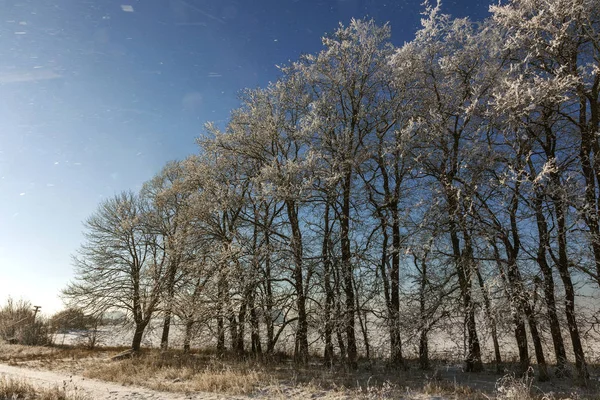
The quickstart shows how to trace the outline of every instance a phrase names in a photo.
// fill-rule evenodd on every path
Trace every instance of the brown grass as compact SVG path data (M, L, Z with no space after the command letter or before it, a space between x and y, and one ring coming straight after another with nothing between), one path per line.
M489 399L489 397L480 391L473 388L467 385L461 384L447 380L438 380L436 381L432 381L425 383L422 389L422 393L427 395L451 397L453 398L471 400L480 400Z
M76 393L70 393L66 387L60 388L56 387L51 389L43 388L37 388L26 382L21 380L9 379L2 377L0 380L0 399L23 400L87 400L87 397Z
M530 381L502 378L491 371L473 375L460 372L438 376L431 372L424 373L416 368L416 362L407 370L395 370L382 361L362 361L358 371L325 368L318 358L305 368L295 365L289 357L280 354L267 358L262 357L241 359L233 355L219 357L212 351L195 351L189 355L177 350L162 352L157 349L144 349L138 357L111 362L110 357L120 352L124 348L102 348L94 350L72 347L35 347L0 344L0 362L7 362L16 365L56 370L122 384L140 386L158 390L176 392L211 392L233 394L253 394L285 399L308 397L333 397L338 396L369 399L398 398L419 398L426 395L454 399L482 400L491 398L520 400L574 398L585 399L592 398L600 400L600 396L593 397L598 388L593 381L588 388L576 388L571 380L547 382L537 387ZM444 371L443 363L439 362L440 371ZM580 394L570 394L575 390Z
M44 356L51 355L54 351L54 349L50 347L36 346L28 346L16 344L7 344L1 341L0 342L0 361L5 362L12 362L20 360L37 359Z
M165 391L186 392L200 391L233 394L248 394L254 392L260 385L268 382L269 378L261 371L241 364L236 366L221 365L217 363L206 363L198 362L193 358L182 358L175 356L150 352L136 357L120 361L99 363L87 369L83 374L87 377L129 385L145 386L152 389Z
M93 357L107 357L115 352L123 350L125 348L103 348L95 350L91 350L83 347L61 346L30 346L15 344L8 344L0 341L0 362L9 363L18 363L30 361L52 360L71 359L69 360L85 359Z

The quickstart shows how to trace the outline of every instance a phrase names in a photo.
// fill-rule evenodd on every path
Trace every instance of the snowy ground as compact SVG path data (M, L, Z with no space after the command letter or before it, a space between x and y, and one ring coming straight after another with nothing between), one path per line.
M135 386L129 386L87 378L61 369L51 371L41 370L39 364L23 364L19 367L0 363L0 378L23 380L37 387L65 389L67 393L77 394L91 400L176 400L191 399L206 400L229 399L235 400L250 399L317 399L326 400L355 399L385 399L390 398L412 400L454 400L463 398L463 393L450 391L446 395L434 394L426 394L421 390L394 390L388 393L384 390L379 389L368 393L345 390L323 390L316 387L305 387L293 385L279 385L275 388L265 387L248 396L201 392L183 393L158 391ZM464 374L457 366L449 366L437 371L439 381L479 390L480 394L469 398L496 398L495 384L499 376L492 373ZM574 386L572 381L564 380L552 380L538 387L538 381L532 385L532 392L540 396L547 394L547 398L596 399L598 386L594 384L586 389Z
M235 396L222 394L199 392L187 393L161 392L139 387L128 386L85 378L81 375L88 366L99 361L92 358L65 362L47 366L42 359L28 358L29 361L19 362L20 367L11 366L0 364L0 377L5 375L14 378L27 380L34 385L64 388L84 394L90 399L163 399L168 400L191 399L244 399L259 398L300 399L309 398L326 400L335 399L349 399L359 397L357 392L344 391L310 390L282 382L275 389L267 388L256 392L249 396ZM438 377L445 382L467 386L485 393L485 398L494 398L496 381L502 376L494 374L490 366L488 373L476 374L465 374L461 370L459 346L453 341L440 337L434 337L432 343L437 355L448 355L440 358L447 360L438 362ZM131 340L130 329L111 326L102 328L98 338L100 346L128 346ZM536 393L559 393L563 396L569 396L573 392L578 392L578 398L585 399L589 393L573 386L573 382L564 379L559 381L553 380L540 385ZM452 396L428 395L418 392L404 390L401 396L396 390L393 398L428 400L458 399L462 397ZM54 344L84 344L86 339L84 332L59 334L54 337ZM145 347L157 348L160 338L160 320L149 329L143 343ZM596 364L600 358L597 349L599 341L591 338L588 343L591 364ZM181 347L181 332L175 324L170 341L173 347ZM596 365L591 370L593 382L600 380L600 371ZM359 398L389 398L377 393L371 393ZM206 344L205 338L198 338L196 345ZM425 383L430 379L421 377L418 382ZM505 358L511 360L510 356L506 353ZM52 369L52 371L44 371L39 369Z
M197 399L202 400L233 399L242 399L245 397L228 396L210 393L202 393L186 394L162 392L136 387L129 387L111 383L90 379L75 375L71 375L59 372L43 371L0 364L0 376L16 379L23 379L36 386L51 388L53 387L66 388L67 392L74 392L82 394L94 400L120 400L124 399L133 400L156 400L160 399L169 400Z
M57 387L66 389L67 393L82 395L91 400L182 400L186 399L207 400L219 400L223 399L234 400L259 399L320 399L324 400L345 399L351 399L355 397L350 394L344 394L324 391L312 392L291 387L275 394L271 393L257 394L250 396L235 396L210 393L204 393L196 392L187 394L156 391L138 387L125 386L86 378L61 372L43 371L0 364L0 377L24 380L35 386L50 388ZM428 395L417 393L412 393L403 398L417 400L446 400L446 397L435 395Z

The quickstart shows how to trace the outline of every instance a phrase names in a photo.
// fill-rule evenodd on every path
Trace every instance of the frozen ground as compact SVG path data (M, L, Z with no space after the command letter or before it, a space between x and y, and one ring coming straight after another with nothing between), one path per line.
M26 381L34 386L50 388L56 387L63 388L69 393L74 393L82 395L91 400L182 400L186 399L207 400L217 400L226 399L230 400L269 399L318 399L327 400L356 398L351 394L343 394L338 392L316 391L311 391L295 388L281 388L276 394L268 391L249 396L235 396L211 393L204 393L196 392L187 394L156 391L138 387L124 386L112 383L85 378L81 376L59 372L43 371L0 364L0 377L4 377ZM437 395L428 395L420 393L407 393L404 399L421 400L445 400L449 398ZM365 398L382 398L379 396L368 396Z
M466 396L472 399L495 399L497 394L495 387L499 376L490 372L475 374L464 374L458 366L449 366L437 370L437 382L444 383L450 389L440 392L425 390L425 385L421 389L397 387L388 392L385 387L361 392L354 390L327 390L314 386L304 386L281 382L275 386L264 387L247 396L202 392L196 391L188 393L158 391L135 386L129 386L87 378L78 374L74 374L56 364L58 368L51 371L38 369L43 366L32 360L29 364L25 362L18 366L8 365L0 363L0 377L25 381L37 387L65 389L67 393L73 393L91 400L176 400L191 399L206 400L229 399L319 399L323 400L346 399L382 399L431 400L454 400L464 398L465 394L460 391L452 390L453 385L460 387L468 387L480 394L476 396ZM550 399L598 399L597 385L593 383L586 389L575 386L567 378L543 383L533 382L532 393L540 398L545 395ZM442 395L433 393L448 393Z
M158 399L171 400L195 399L202 400L233 399L241 399L245 397L228 396L209 393L200 393L186 394L162 392L136 387L129 387L111 383L90 379L75 375L71 375L60 372L43 371L0 364L0 376L4 376L8 378L22 379L27 381L35 386L66 388L67 392L75 392L86 395L91 400L160 400Z

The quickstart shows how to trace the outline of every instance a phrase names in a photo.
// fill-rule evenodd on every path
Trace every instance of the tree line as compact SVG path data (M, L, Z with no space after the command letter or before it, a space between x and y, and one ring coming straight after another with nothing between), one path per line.
M85 240L74 259L76 278L64 291L65 296L90 312L109 309L126 310L135 326L132 348L139 351L144 331L153 317L163 318L162 347L168 346L170 325L175 318L184 326L186 351L200 326L208 327L219 351L272 353L283 331L294 331L294 360L306 364L311 352L321 351L325 364L340 362L355 368L360 354L370 357L372 335L387 335L389 363L403 367L406 336L416 334L421 368L428 368L431 333L456 323L464 329L466 371L482 370L482 328L489 329L496 363L502 364L501 329L511 330L523 373L528 370L534 356L541 380L549 376L546 343L550 343L557 374L568 374L571 351L579 377L588 377L581 327L581 313L576 300L583 290L600 286L600 4L595 0L514 0L490 7L490 17L478 22L442 14L439 4L425 6L421 27L413 40L397 48L390 41L390 26L356 19L322 38L323 49L280 68L280 77L265 88L244 90L225 127L207 123L197 154L169 163L137 193L127 191L102 202L85 224Z

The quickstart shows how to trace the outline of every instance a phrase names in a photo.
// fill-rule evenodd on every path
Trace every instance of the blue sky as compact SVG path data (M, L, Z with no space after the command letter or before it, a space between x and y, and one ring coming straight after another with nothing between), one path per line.
M93 212L100 200L125 189L137 189L169 160L182 158L197 151L193 140L202 134L204 121L215 121L222 124L236 105L238 91L246 87L262 86L278 77L276 66L295 59L302 53L314 53L321 48L320 36L353 18L371 17L380 23L391 22L393 42L397 45L412 39L419 26L421 1L329 0L145 0L141 1L121 0L7 0L0 2L0 302L8 296L30 300L48 314L62 308L58 293L72 277L71 256L82 241L82 221ZM443 3L444 13L481 19L487 15L488 2L457 0Z

